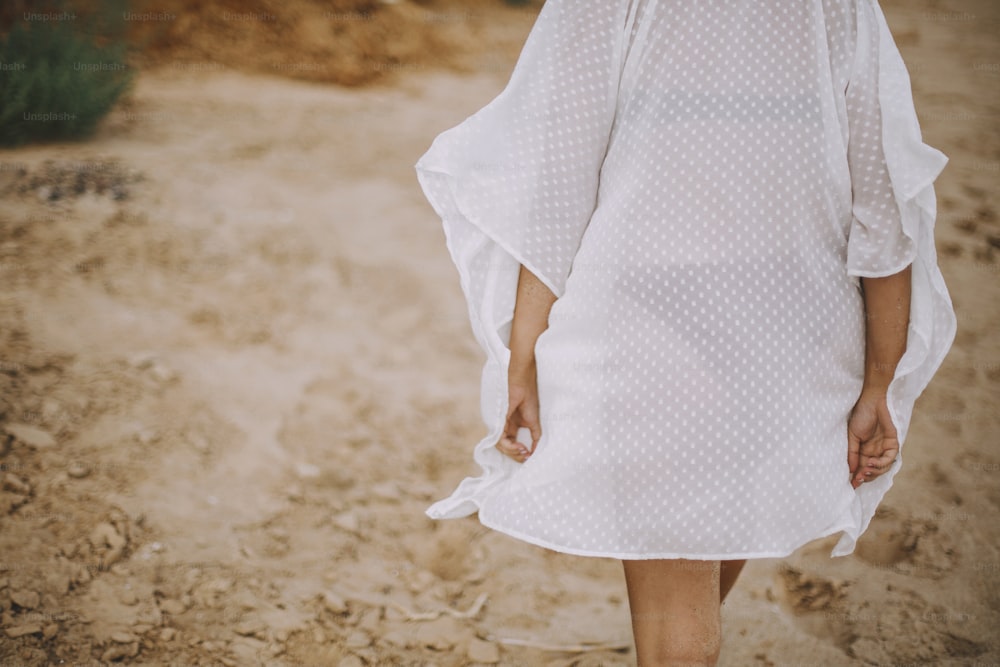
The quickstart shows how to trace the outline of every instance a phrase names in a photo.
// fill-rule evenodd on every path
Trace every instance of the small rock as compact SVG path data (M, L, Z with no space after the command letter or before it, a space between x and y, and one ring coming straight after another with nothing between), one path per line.
M322 596L325 608L332 613L339 614L349 611L347 605L343 597L332 591L325 591Z
M68 567L64 567L56 571L48 571L44 576L48 591L59 594L64 594L68 592L70 583L70 577L67 571Z
M360 523L356 514L352 512L344 512L344 513L337 515L333 520L334 525L348 532L357 533L360 527Z
M13 602L22 608L27 609L33 609L39 606L40 599L39 595L36 591L20 589L22 590L11 591L10 597Z
M81 564L77 568L74 573L73 578L74 583L83 584L90 582L92 578L91 570L87 567Z
M364 648L371 645L372 641L370 636L366 632L358 630L354 630L347 638L344 645L348 648L357 649Z
M117 576L124 577L129 576L131 572L127 564L123 563L116 563L109 568L109 571L113 574Z
M121 558L127 541L124 537L120 535L114 526L105 522L97 525L91 532L88 539L92 547L99 552L103 552L100 564L104 567L110 567Z
M162 612L175 616L183 613L186 609L185 605L180 601L173 599L165 599L159 602L159 606Z
M130 644L114 644L105 650L101 656L101 660L107 662L119 660L123 658L137 656L139 649L139 645L137 641Z
M13 474L8 472L4 474L3 478L2 489L13 492L13 493L26 496L31 494L31 488L29 483Z
M233 587L234 583L232 579L224 577L218 577L205 584L206 590L216 593L224 593L228 591Z
M67 475L72 478L78 479L87 477L91 471L87 465L81 462L75 461L67 467Z
M360 618L358 620L357 627L367 631L375 635L379 633L382 628L382 623L380 619L381 615L381 608L370 608L361 612Z
M436 583L437 577L429 571L421 569L411 575L408 583L411 590L418 593L427 589Z
M29 623L10 627L4 629L7 636L11 638L15 638L23 636L42 632L42 626L38 623Z
M121 644L126 644L138 641L138 637L129 632L123 631L118 631L111 634L110 638L113 642Z
M49 433L41 429L27 424L19 423L9 423L3 427L6 432L11 435L19 442L28 446L39 449L52 448L57 444L56 439Z
M391 645L401 648L406 648L408 645L408 639L400 633L396 631L389 631L382 636L381 640Z
M364 667L364 663L362 659L356 655L349 655L344 658L338 663L338 667Z
M176 628L167 627L162 629L159 636L161 641L166 642L170 642L176 637L177 633Z
M491 664L499 662L500 658L499 650L495 643L486 641L476 638L471 638L468 645L467 652L467 656L472 662L487 663Z
M119 597L121 603L127 606L132 606L137 605L139 600L136 594L133 590L129 589L124 589L121 593Z
M441 651L450 651L455 644L455 637L460 631L459 625L456 619L449 617L442 617L422 624L411 634L411 639L415 646L425 647Z
M244 621L235 626L234 631L241 636L260 636L264 634L266 627L261 621Z
M51 623L44 626L42 631L44 639L51 639L57 635L59 630L59 626L55 623Z

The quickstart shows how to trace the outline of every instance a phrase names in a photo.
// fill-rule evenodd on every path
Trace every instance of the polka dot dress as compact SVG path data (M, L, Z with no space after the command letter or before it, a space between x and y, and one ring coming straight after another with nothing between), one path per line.
M908 346L888 392L891 416L904 443L914 402L940 365L955 336L955 313L937 264L933 233L937 206L933 184L948 158L922 141L906 70L877 0L703 2L547 0L505 89L480 111L438 136L416 165L418 181L444 226L448 248L458 270L474 335L485 352L480 409L489 432L472 452L481 470L426 510L435 520L477 514L482 524L527 542L570 554L628 559L782 557L814 539L841 533L831 555L850 554L900 467L852 489L847 460L847 420L863 382L865 327L861 277L887 276L914 265ZM534 272L558 297L535 347L542 436L532 457L520 464L495 450L506 418L510 331L520 264Z

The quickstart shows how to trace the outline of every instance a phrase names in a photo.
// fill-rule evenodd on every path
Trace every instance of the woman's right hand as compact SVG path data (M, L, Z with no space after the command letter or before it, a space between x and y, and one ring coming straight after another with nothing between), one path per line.
M501 452L521 464L534 452L541 435L539 416L539 405L536 379L532 376L527 378L509 379L508 385L509 404L504 433L495 446ZM529 428L532 438L531 446L517 442L517 432L522 427Z

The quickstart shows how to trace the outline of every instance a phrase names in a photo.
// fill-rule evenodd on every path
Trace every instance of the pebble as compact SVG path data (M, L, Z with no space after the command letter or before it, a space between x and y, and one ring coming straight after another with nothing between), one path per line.
M29 483L13 474L8 472L4 474L3 478L2 489L13 492L13 493L26 496L31 494L31 488Z
M185 605L180 601L172 599L165 599L159 602L159 606L162 612L175 616L183 613L186 609Z
M166 642L170 642L175 638L177 634L177 630L175 628L167 627L162 629L159 636L161 641Z
M115 644L109 647L102 653L101 660L108 662L119 660L122 658L133 657L138 654L139 648L138 642L134 642L130 644Z
M39 449L50 448L54 447L57 443L56 439L48 432L33 426L21 423L8 423L3 427L6 432L11 435L18 441L28 446Z
M235 626L234 630L238 635L245 636L263 636L266 629L266 625L259 621L244 621Z
M118 533L114 526L105 522L97 525L91 532L88 538L92 546L96 549L109 548L102 558L102 565L108 567L115 563L121 558L124 548L127 543L126 539Z
M401 648L406 648L408 645L408 641L406 637L397 631L389 631L382 636L380 640L392 645Z
M325 608L329 611L335 614L340 614L349 611L346 602L342 596L332 591L325 591L322 595Z
M36 591L20 589L22 590L15 590L10 592L10 599L16 604L22 608L27 609L33 609L39 606L40 599L39 595Z
M491 664L499 662L500 658L499 650L495 643L486 641L476 638L471 638L467 650L467 655L470 660L474 662Z
M344 645L348 648L358 649L359 648L364 648L371 645L372 641L370 636L365 631L355 630L347 638Z
M81 462L72 462L67 468L67 473L69 477L78 479L87 477L91 471L88 466Z
M338 667L364 667L364 663L362 659L356 655L349 655L344 658L338 663Z
M67 594L70 584L70 576L67 572L69 566L63 566L57 571L51 571L46 573L44 577L46 582L46 588L51 592L59 594Z
M356 514L352 512L346 512L336 516L333 520L334 525L348 532L357 533L360 527L360 523Z
M30 623L9 627L4 630L9 638L17 638L23 636L42 632L42 628L40 624L36 623Z
M111 634L110 638L113 642L121 644L126 644L138 641L138 637L129 632L123 631L118 631Z

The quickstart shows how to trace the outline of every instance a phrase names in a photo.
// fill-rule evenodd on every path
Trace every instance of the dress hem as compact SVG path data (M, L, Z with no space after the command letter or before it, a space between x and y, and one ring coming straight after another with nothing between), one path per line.
M477 513L478 519L482 525L513 538L544 548L562 553L584 557L609 558L625 560L674 559L701 560L735 560L765 558L786 558L811 542L831 536L839 532L846 532L850 527L842 525L807 540L790 549L777 551L712 554L668 552L645 552L641 553L627 552L601 552L558 545L547 540L523 533L517 530L508 528L483 517L481 513Z

